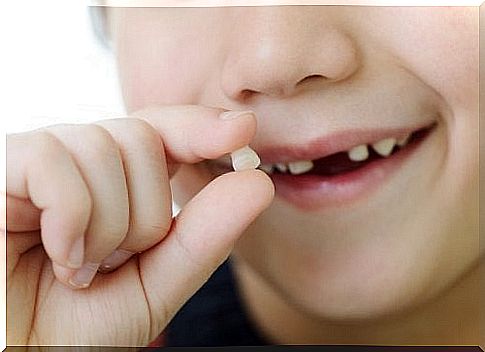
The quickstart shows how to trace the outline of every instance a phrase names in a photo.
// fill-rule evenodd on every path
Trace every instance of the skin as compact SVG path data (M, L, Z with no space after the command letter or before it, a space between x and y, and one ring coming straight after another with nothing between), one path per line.
M111 34L118 61L124 97L128 110L156 103L193 103L254 110L258 118L258 131L251 145L257 150L260 145L279 142L294 143L304 136L319 136L326 130L339 130L343 124L332 115L342 111L346 122L363 128L388 127L405 127L422 122L426 113L439 113L437 129L419 155L400 170L398 176L364 201L314 212L305 212L276 197L270 208L254 222L239 242L234 254L241 289L254 320L271 341L289 343L380 343L478 343L477 298L479 293L471 272L476 269L480 258L478 236L478 9L474 8L258 7L254 8L186 9L113 9L109 14ZM182 168L173 182L176 202L182 205L215 175L201 165ZM300 85L301 80L316 73L332 79L326 81L312 80ZM398 104L404 104L413 114L399 114ZM376 94L383 94L386 99L373 106ZM468 287L460 294L452 293L460 284ZM471 305L459 313L463 298ZM449 321L445 324L430 324L435 321ZM438 298L447 294L456 298ZM287 325L294 317L295 325Z
M269 341L276 343L306 343L479 344L479 297L485 293L479 285L482 255L478 241L478 14L477 8L255 7L199 9L110 9L107 14L109 33L117 59L125 104L130 117L147 120L151 144L136 151L137 159L160 152L159 136L166 159L158 160L146 175L157 175L162 167L167 177L142 186L141 177L131 183L126 158L108 150L132 150L148 137L119 122L99 122L104 132L79 129L73 126L47 128L60 144L39 149L39 132L16 135L7 140L8 156L19 161L8 165L9 218L16 233L6 238L17 250L8 254L9 262L17 264L9 268L9 316L23 316L22 329L10 333L9 341L39 343L145 344L160 332L174 313L229 253L244 228L233 253L239 288L252 319ZM430 113L438 124L434 133L392 178L363 200L313 211L302 210L273 195L270 180L257 171L222 176L229 181L210 186L216 175L209 161L250 142L254 148L281 141L291 143L350 125L362 128L407 127L426 121ZM73 291L65 285L73 272L66 268L66 249L82 228L88 230L85 258L98 263L117 247L141 253L111 274L97 275L89 288ZM83 175L74 189L85 190L86 206L70 211L60 204L61 171L30 172L52 163L55 149L72 157L61 164ZM176 235L199 226L215 248L193 239L188 251L200 266L188 267L177 259ZM256 118L230 120L233 126L224 129L215 111L201 122L202 111L175 108L186 104L256 112ZM153 194L168 200L172 197L181 208L186 231L173 232L167 207L150 212L146 197L156 204L161 202ZM155 215L141 223L158 223L158 229L136 248L145 231L130 232L130 217L147 213ZM82 143L90 134L110 143L99 144L111 167L93 151L86 154ZM106 309L124 314L80 331L81 323ZM235 201L224 214L212 205L226 193ZM39 209L49 209L57 207L52 219L77 219L58 223L45 215L39 225ZM108 188L118 213L103 215ZM123 219L122 226L106 236L107 219ZM37 150L48 150L36 163L25 155ZM64 239L55 237L57 226L69 226ZM120 327L126 327L134 336L117 336ZM125 315L126 301L138 303ZM174 193L169 195L166 186L170 176ZM39 238L38 227L52 227ZM163 285L168 272L175 279ZM202 189L209 196L193 197ZM153 161L146 160L141 167L153 166ZM57 263L52 271L47 258ZM64 332L72 325L72 335ZM26 270L32 264L38 271ZM60 318L51 319L54 310ZM72 193L82 198L83 191Z
M225 174L209 184L172 220L171 215L171 196L168 182L180 163L193 163L205 158L215 158L248 143L254 134L255 120L252 114L244 114L233 120L223 120L218 117L224 110L190 106L171 107L140 111L129 118L104 121L88 125L49 126L40 130L8 136L7 216L7 345L102 345L145 346L156 337L186 300L198 289L229 254L237 238L254 218L268 206L273 196L273 185L262 171L249 170ZM73 247L84 259L84 267L101 262L117 248L136 253L118 270L98 274L92 282L72 281L80 266L69 254ZM72 245L79 236L85 245L79 249ZM192 135L177 132L187 130L188 126L195 127ZM211 134L212 139L200 140L199 136ZM221 214L225 214L225 221L216 221ZM245 206L251 200L253 207ZM84 288L80 283L91 284Z

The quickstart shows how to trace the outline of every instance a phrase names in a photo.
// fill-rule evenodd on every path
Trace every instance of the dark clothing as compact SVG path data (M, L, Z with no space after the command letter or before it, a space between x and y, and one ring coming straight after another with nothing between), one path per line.
M245 346L264 345L268 344L257 332L251 324L241 302L237 289L230 261L225 261L214 273L211 277L187 303L180 310L165 330L164 346Z

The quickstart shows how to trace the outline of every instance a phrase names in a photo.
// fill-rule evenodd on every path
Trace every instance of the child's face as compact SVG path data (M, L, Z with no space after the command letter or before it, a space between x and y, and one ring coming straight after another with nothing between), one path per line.
M391 137L401 138L421 128L433 126L386 159L373 152L361 168L349 171L356 164L344 153L315 163L314 176L273 174L277 193L273 204L249 229L235 251L286 297L307 311L328 318L366 318L394 312L424 301L461 277L479 259L478 232L478 8L311 7L307 6L191 9L112 9L108 15L116 48L124 97L129 112L154 104L199 104L239 110L254 110L258 118L258 131L252 147L268 162L285 162L318 158ZM182 167L173 182L176 200L181 205L220 172L216 162L206 162L199 165ZM357 158L366 156L362 148L354 151Z

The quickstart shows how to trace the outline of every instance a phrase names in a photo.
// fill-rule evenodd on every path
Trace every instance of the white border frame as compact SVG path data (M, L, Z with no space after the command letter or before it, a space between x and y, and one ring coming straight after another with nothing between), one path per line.
M483 0L86 0L89 6L124 7L217 7L240 6L260 6L283 5L338 5L361 6L418 6L422 7L427 6L458 6L462 7L473 6L480 6Z

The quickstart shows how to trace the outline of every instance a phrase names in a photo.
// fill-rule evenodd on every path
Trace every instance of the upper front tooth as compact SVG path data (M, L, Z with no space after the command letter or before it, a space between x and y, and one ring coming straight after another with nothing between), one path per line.
M397 144L399 147L403 147L404 146L408 143L410 136L409 134L397 140Z
M282 173L283 173L287 172L288 168L286 164L282 163L276 163L275 165L276 169L277 169Z
M295 175L302 174L312 169L313 167L313 162L308 160L303 161L289 162L288 166L290 173Z
M365 144L354 147L348 151L348 156L350 160L355 161L362 161L367 159L369 155L368 149L367 145L366 146Z
M393 149L396 144L396 139L394 138L388 138L381 140L373 144L372 145L373 149L380 155L386 157L390 155Z

